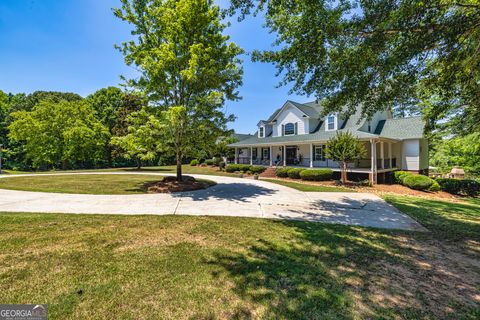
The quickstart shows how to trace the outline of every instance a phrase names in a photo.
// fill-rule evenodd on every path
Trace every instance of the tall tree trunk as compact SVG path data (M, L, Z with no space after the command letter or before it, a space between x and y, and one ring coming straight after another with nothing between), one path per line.
M141 161L137 156L136 158L137 166L137 170L140 170L141 168Z
M62 160L62 170L67 170L68 168L68 160Z
M176 173L177 181L182 181L182 156L180 152L177 152L176 157Z
M342 162L342 163L341 180L344 185L347 181L347 164L346 162Z
M111 168L112 168L113 164L112 157L112 153L113 149L109 143L106 148L107 155L107 159L108 167Z

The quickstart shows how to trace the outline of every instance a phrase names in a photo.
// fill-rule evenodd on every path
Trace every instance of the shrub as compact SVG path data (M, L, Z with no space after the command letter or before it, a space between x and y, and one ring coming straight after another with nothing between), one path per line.
M225 170L226 163L222 161L221 162L220 161L218 165L219 167L219 168L223 170L224 168Z
M259 174L263 172L266 168L262 166L251 166L250 169L251 172L255 174Z
M411 175L411 173L404 171L395 171L394 174L394 178L396 183L401 184L403 184L403 178L408 175Z
M246 164L239 164L238 167L239 165L239 170L245 172L250 171L251 166Z
M403 184L408 187L415 190L426 190L430 188L433 184L434 180L426 176L422 175L409 174L404 177L403 178Z
M213 159L207 159L206 161L205 159L205 164L207 165L211 165L210 166L214 164L214 163Z
M281 167L276 169L276 176L279 177L288 177L288 170L292 168L286 167Z
M191 159L190 166L197 166L198 164L198 160L194 159L192 161Z
M440 189L444 191L452 194L469 196L474 197L480 195L480 183L474 180L470 180L466 179L466 180L446 178L437 178L436 180L440 186Z
M213 157L212 160L214 165L219 166L220 162L222 162L222 158L218 157Z
M433 184L430 186L428 190L434 192L439 191L441 190L440 186L438 182L434 180Z
M306 169L300 168L290 168L287 172L288 177L294 179L300 179L300 173Z
M329 180L331 179L333 175L333 171L330 169L307 169L300 172L300 176L302 180L321 181L325 180Z
M228 164L230 165L226 166L226 171L232 173L238 171L240 171L239 166L238 164Z

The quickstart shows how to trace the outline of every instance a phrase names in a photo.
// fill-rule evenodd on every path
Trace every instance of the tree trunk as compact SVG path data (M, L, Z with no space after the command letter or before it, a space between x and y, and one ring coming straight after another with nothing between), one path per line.
M113 148L109 145L108 144L106 149L107 155L107 159L108 167L111 168L113 167L112 154Z
M341 180L344 185L347 181L347 164L346 162L342 162L341 179Z
M62 170L67 170L68 168L68 162L67 160L63 160L62 163Z
M177 181L182 181L182 157L180 153L178 152L177 151L176 160L176 173Z
M141 161L137 156L136 160L137 164L137 170L140 170L141 168Z

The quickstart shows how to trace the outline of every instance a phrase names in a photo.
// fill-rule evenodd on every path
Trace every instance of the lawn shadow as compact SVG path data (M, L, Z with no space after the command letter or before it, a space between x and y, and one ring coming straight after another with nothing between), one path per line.
M449 265L432 271L427 278L422 266L423 254L428 254L429 248L405 248L399 240L404 236L408 237L412 234L395 231L372 231L368 229L335 225L314 224L306 222L278 221L277 223L294 229L298 236L286 241L259 236L255 243L239 251L217 252L206 262L220 268L212 275L219 279L234 279L233 291L243 300L249 301L262 311L261 318L274 319L355 319L376 318L391 319L400 317L413 319L424 318L445 318L450 303L459 303L454 299L459 299L468 292L468 303L474 302L476 293L475 284L467 285L469 290L454 289L456 295L451 296L450 289L443 283L464 281L459 271ZM421 300L429 295L428 289L433 287L441 298L427 302ZM248 314L242 313L241 319L253 319L258 317L255 310L251 310ZM454 312L470 312L472 305L460 305Z
M198 190L197 191L183 192L172 193L173 197L189 198L194 201L203 201L211 199L222 200L228 200L240 202L251 202L251 200L265 195L272 195L278 191L252 184L238 183L217 183L217 184L206 189Z

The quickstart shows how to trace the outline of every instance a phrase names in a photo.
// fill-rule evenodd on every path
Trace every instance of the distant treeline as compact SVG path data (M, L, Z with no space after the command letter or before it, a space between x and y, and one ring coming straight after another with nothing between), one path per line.
M20 170L79 169L127 166L139 166L138 159L127 159L119 148L111 144L112 137L126 135L128 131L128 116L133 112L140 110L147 105L141 94L125 92L116 87L107 87L99 90L85 98L75 93L70 93L47 91L37 91L30 94L7 94L0 90L0 142L2 146L3 168ZM159 157L148 164L171 163L172 159Z

